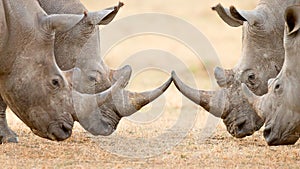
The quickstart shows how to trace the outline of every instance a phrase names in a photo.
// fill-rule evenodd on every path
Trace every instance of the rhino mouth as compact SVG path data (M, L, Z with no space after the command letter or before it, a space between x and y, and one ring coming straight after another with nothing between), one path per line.
M280 130L274 130L275 126L273 126L269 124L268 126L267 124L263 132L263 135L266 141L269 146L287 145L292 145L296 143L299 139L300 137L300 133L295 132L295 128L291 129L287 129L285 133L284 131L283 134L280 134Z
M48 138L55 141L62 141L70 137L72 133L73 123L63 122L57 122L54 124L49 125L48 130Z
M46 138L55 141L61 141L65 140L70 137L72 133L72 129L74 124L74 120L72 116L69 114L65 112L63 112L61 117L55 120L51 121L48 125L47 131Z
M253 119L249 115L254 112L249 111L245 111L231 110L229 112L225 112L223 113L228 115L224 117L222 117L223 121L226 126L228 132L233 136L237 138L243 138L251 135L258 130L263 126L264 122L261 118Z

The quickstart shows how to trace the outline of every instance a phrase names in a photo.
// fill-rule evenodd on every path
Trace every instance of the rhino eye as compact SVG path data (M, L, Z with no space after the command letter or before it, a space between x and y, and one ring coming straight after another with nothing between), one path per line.
M58 77L53 77L49 82L52 88L55 89L55 90L64 86L64 83L61 77L57 76Z
M275 90L279 89L280 88L280 84L276 84L275 86Z
M96 83L97 81L96 77L92 76L88 76L88 80L92 82Z
M52 81L52 85L56 87L59 87L59 80L57 79L53 79Z
M282 84L281 83L277 83L274 87L274 92L277 94L281 94L283 91Z
M256 78L255 74L251 74L249 75L248 76L248 81L250 84L251 85L255 85L255 82Z
M255 75L254 74L250 74L248 77L248 80L251 81L255 80Z

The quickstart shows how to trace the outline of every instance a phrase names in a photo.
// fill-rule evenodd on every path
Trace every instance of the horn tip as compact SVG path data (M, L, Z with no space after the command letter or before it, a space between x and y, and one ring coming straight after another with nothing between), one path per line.
M171 76L177 75L176 74L174 70L171 72Z
M219 8L222 7L221 3L218 3L218 4L210 8L213 10L214 11L215 11Z

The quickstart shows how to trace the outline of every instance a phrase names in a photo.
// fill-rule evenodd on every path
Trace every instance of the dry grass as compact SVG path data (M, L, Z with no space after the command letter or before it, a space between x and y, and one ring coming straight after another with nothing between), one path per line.
M55 142L42 139L34 135L26 126L10 113L9 118L9 125L18 133L20 142L16 144L5 144L0 146L0 168L7 168L225 168L300 168L300 143L290 146L268 147L265 142L260 131L251 136L244 139L235 139L228 134L222 122L215 119L208 121L207 113L182 97L173 85L164 96L164 98L148 106L135 116L121 121L117 130L111 137L94 137L87 133L76 123L72 137L63 142ZM224 67L233 67L239 58L241 43L240 39L241 33L240 28L231 28L223 23L209 7L220 2L226 5L236 4L238 8L252 9L258 1L210 0L197 1L193 0L186 1L180 0L164 1L156 0L127 0L117 19L134 14L146 12L153 12L166 13L183 19L192 24L204 34L213 45ZM180 44L164 37L146 36L126 40L112 50L105 59L110 66L117 67L131 54L142 49L157 48L173 52L179 60L185 63L194 75L197 87L202 88L211 88L210 80L207 75L202 63L194 57L193 53ZM130 89L139 91L151 88L158 85L167 78L166 74L159 72L143 72L148 75L136 74L130 85ZM117 3L117 1L105 0L100 1L90 0L84 0L88 7L93 10L100 9ZM175 69L185 81L186 76L183 71ZM217 126L214 132L203 132L207 129ZM176 126L176 121L183 119L182 125ZM134 122L138 119L143 122ZM208 138L203 140L207 133ZM121 28L120 31L126 31Z

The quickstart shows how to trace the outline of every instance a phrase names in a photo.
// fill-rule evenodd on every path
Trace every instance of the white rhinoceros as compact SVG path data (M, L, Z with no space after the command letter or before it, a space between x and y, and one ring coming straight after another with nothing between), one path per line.
M193 89L187 86L173 73L173 79L178 89L187 97L217 117L221 117L226 126L229 133L233 136L239 138L251 135L263 125L264 120L257 115L242 93L241 87L241 83L245 83L254 94L261 95L267 93L267 85L268 79L276 77L282 67L284 59L284 48L283 44L284 26L284 20L283 16L285 8L293 4L300 4L300 0L260 0L256 8L250 11L238 10L233 6L228 9L219 4L213 8L227 24L234 27L243 26L242 43L242 52L241 57L237 65L232 69L227 70L217 67L215 70L215 77L221 89L218 91L206 91Z
M54 140L63 140L67 138L71 135L72 128L74 121L74 111L71 96L71 89L69 84L61 71L56 64L54 56L54 39L55 31L65 31L71 28L83 18L83 15L47 15L39 5L37 1L27 0L29 1L17 0L1 0L0 3L0 77L1 111L1 118L5 120L0 121L1 128L0 131L2 142L10 141L17 142L17 138L15 134L7 125L5 115L6 103L16 115L36 134L42 137Z
M79 0L38 0L41 6L48 14L59 13L72 13L76 14L85 13L85 17L80 22L67 32L60 32L56 35L55 42L55 56L60 68L66 70L76 67L78 67L81 71L75 75L73 75L72 82L74 89L82 93L98 93L102 92L110 87L118 80L122 77L125 77L126 84L128 83L131 73L131 66L125 66L118 70L112 70L105 65L100 54L99 37L99 25L105 25L111 22L119 10L124 5L121 2L116 6L95 12L87 12L87 9L83 6ZM79 116L79 121L82 127L94 135L109 135L116 129L119 122L122 117L128 116L136 112L144 106L158 97L168 88L172 81L171 77L166 82L156 89L150 91L139 93L130 92L124 89L125 85L114 91L112 96L108 98L106 102L100 105L92 104L93 97L86 100L76 98L76 106L77 111L84 112L84 116Z
M299 50L300 46L300 5L287 7L284 17L286 22L286 26L284 39L285 53L285 60L282 69L276 78L269 80L269 87L268 93L262 96L257 96L249 90L247 86L243 83L243 90L250 103L251 103L262 118L266 120L265 128L263 134L269 146L270 145L284 145L296 143L300 136L300 107L299 103L300 99L300 86L299 88L300 80L300 54Z
M97 12L87 12L83 5L78 0L66 1L44 1L40 0L40 4L46 9L48 13L73 13L78 14L85 13L84 17L71 29L67 31L56 30L59 32L56 36L55 41L55 55L60 67L67 69L77 66L80 68L79 75L79 81L76 77L72 82L72 86L76 89L72 96L67 91L64 97L68 99L72 98L70 102L74 101L74 105L76 110L72 110L72 121L66 130L65 135L60 138L51 136L46 131L38 133L39 127L32 128L33 124L25 123L37 134L43 137L55 140L64 140L70 136L74 120L79 122L86 130L95 135L110 135L116 128L118 123L122 117L131 115L142 107L160 96L168 87L171 83L171 78L160 87L148 92L136 93L123 90L128 83L131 73L131 68L126 66L118 70L111 70L104 64L99 54L99 48L97 38L99 31L97 24L108 24L114 17L122 5L122 3L115 7L110 8ZM6 107L5 100L0 100L0 134L2 142L17 142L17 136L7 125L5 113ZM35 121L34 117L23 117L24 121ZM98 93L94 95L84 94L79 94L77 91L84 93ZM64 107L59 104L56 104L57 109ZM39 123L45 123L48 119L46 118ZM64 72L65 75L70 76L70 73ZM84 49L85 53L77 52ZM53 43L53 36L49 36Z

